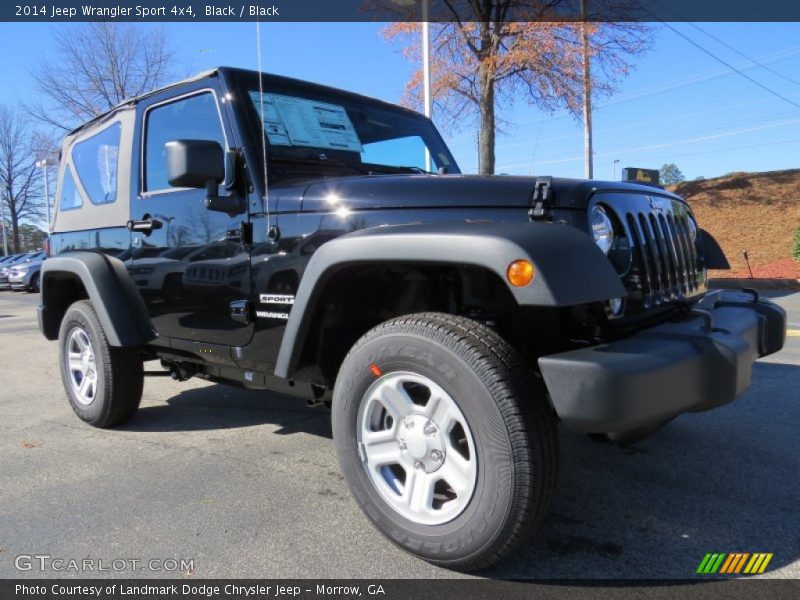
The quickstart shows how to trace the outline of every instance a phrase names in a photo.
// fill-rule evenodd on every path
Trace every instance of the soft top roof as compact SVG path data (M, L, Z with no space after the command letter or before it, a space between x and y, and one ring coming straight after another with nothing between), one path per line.
M189 77L154 89L137 96L125 99L114 107L77 127L68 133L67 137L73 136L79 132L103 122L110 116L122 110L134 107L139 101L164 91L217 75L224 72L252 75L258 75L257 71L237 68L220 66L215 68L203 71ZM263 73L265 77L301 86L307 86L319 90L327 90L339 94L345 94L357 98L361 98L375 104L382 104L420 116L417 112L382 100L366 96L349 91L285 76Z
M127 98L112 108L75 128L68 133L67 138L104 120L109 116L123 109L134 106L138 102L143 99L166 90L185 84L211 77L219 72L219 68L212 69L200 72L190 77L154 89L134 97Z

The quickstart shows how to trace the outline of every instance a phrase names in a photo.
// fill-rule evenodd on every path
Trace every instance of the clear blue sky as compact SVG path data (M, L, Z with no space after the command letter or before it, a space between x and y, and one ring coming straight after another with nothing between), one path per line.
M597 103L595 113L595 177L611 179L614 159L621 160L617 168L628 166L656 168L674 161L688 178L717 176L733 171L759 171L800 167L800 109L774 96L735 73L667 29L659 27L652 50L642 58L615 96ZM380 37L380 24L289 23L262 25L263 64L265 70L340 87L397 102L413 66ZM566 113L547 114L522 102L501 115L514 125L497 139L497 171L516 174L583 176L581 124ZM759 82L800 104L800 23L724 23L698 25L704 30L798 83L794 83L757 66L687 24L674 24L676 28ZM182 61L181 71L195 71L218 65L256 68L255 24L173 23L164 26ZM37 56L50 51L53 28L72 25L1 23L0 28L0 56L5 57L0 103L12 104L34 93L28 71ZM477 166L474 129L453 132L444 118L434 115L464 172L473 172Z

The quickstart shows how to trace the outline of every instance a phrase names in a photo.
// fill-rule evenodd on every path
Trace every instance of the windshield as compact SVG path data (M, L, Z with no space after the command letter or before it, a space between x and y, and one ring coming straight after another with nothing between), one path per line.
M264 95L259 92L256 74L241 75L239 86L246 105L246 111L251 131L256 132L255 144L259 147L266 137L270 183L308 178L406 173L460 173L457 165L438 132L429 120L413 112L355 95L309 84L264 76ZM262 114L264 123L264 136L259 135Z

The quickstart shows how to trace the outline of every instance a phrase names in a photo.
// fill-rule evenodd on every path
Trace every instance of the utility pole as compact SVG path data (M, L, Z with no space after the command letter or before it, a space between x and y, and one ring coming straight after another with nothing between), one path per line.
M432 118L431 76L430 69L430 35L429 10L429 0L423 0L422 5L422 38L423 60L423 79L424 101L424 113L427 118ZM425 170L429 172L432 170L430 150L426 146L425 153Z
M581 29L583 52L583 106L584 128L585 176L588 179L593 178L593 147L592 132L591 109L591 84L590 61L590 51L587 21L587 0L581 0Z

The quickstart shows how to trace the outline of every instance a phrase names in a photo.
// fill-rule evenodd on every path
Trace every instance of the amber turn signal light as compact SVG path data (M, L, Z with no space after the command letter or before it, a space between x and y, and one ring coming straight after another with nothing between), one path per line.
M515 260L507 267L507 279L514 287L523 287L529 285L532 281L535 275L535 269L532 263L526 260Z

